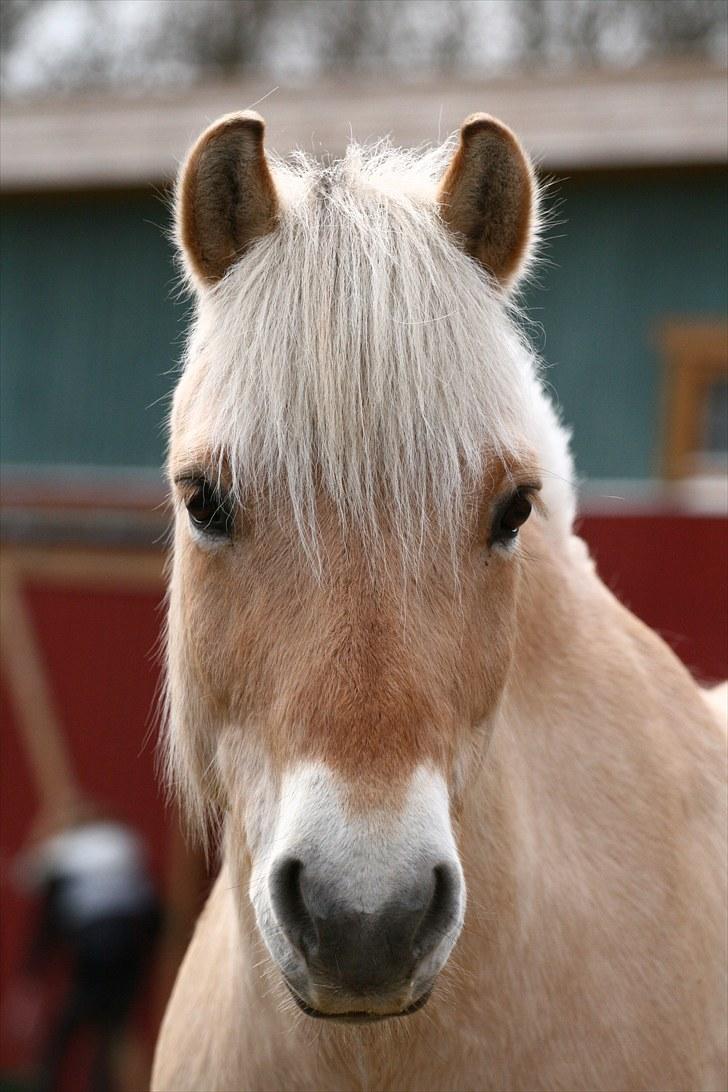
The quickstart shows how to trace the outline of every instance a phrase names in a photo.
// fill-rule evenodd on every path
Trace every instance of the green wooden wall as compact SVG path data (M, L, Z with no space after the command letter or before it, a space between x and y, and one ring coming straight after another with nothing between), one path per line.
M5 464L89 464L107 466L156 466L162 461L166 400L183 346L186 305L178 301L172 252L165 235L169 220L163 201L153 194L5 198L2 208L0 347L1 367L0 453ZM559 205L538 284L527 292L533 337L549 367L548 380L559 396L565 418L573 427L579 473L599 477L644 477L659 471L661 364L655 334L662 319L675 316L723 316L728 295L728 205L724 178L716 173L690 172L586 176L561 183L556 195Z
M728 194L725 174L684 173L586 177L561 185L557 194L563 201L554 216L564 222L553 227L546 255L554 264L541 272L541 289L529 292L529 315L544 327L537 344L550 367L547 377L559 395L565 419L573 426L578 472L595 477L642 477L660 474L663 363L658 344L658 330L665 318L688 317L724 318L728 301Z
M3 462L158 466L164 449L163 428L169 392L184 341L184 306L175 302L176 274L167 237L167 206L157 196L110 195L11 199L3 203L0 255L2 337L0 343L2 366L1 452Z

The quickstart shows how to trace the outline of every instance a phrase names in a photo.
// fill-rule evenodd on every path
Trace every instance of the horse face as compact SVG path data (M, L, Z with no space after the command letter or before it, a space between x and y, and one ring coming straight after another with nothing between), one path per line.
M507 676L515 637L519 557L514 538L534 482L511 472L491 475L474 508L454 579L450 555L434 550L425 554L417 581L403 582L394 552L374 568L355 536L343 536L335 513L322 501L319 519L323 568L317 573L301 548L293 520L260 501L239 508L222 493L208 504L225 510L213 526L209 510L200 510L205 461L191 456L183 441L172 455L178 505L171 605L173 683L188 695L183 704L199 716L198 761L228 818L231 858L249 892L264 941L298 1001L311 1014L356 1019L411 1012L422 1002L454 945L463 922L465 887L452 823L473 765L486 748L491 720Z
M518 354L497 293L514 279L530 240L531 170L512 134L484 115L469 120L435 202L391 198L388 183L352 182L349 165L299 189L296 208L280 199L264 160L260 118L242 114L224 119L200 138L182 174L177 222L186 265L200 293L197 329L174 403L170 468L176 499L176 528L169 617L170 753L194 804L215 803L226 819L227 856L244 916L246 886L262 938L299 1005L312 1016L359 1021L412 1013L424 1003L463 926L465 887L453 824L474 763L482 756L513 655L520 560L515 542L538 484L530 468L516 457L479 457L485 421L514 416L512 381L523 383ZM316 532L315 564L300 529L303 518ZM488 355L499 368L483 368L483 335L492 339ZM418 539L416 566L406 551Z

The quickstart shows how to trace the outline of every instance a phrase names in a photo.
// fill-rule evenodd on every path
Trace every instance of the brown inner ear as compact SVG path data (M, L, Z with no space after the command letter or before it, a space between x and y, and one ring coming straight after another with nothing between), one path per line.
M222 278L231 266L255 240L274 229L278 210L278 201L263 148L264 123L257 114L243 113L221 119L202 135L192 150L183 171L178 196L178 215L179 233L186 256L194 272L205 282L214 283Z
M441 183L438 198L442 217L453 232L459 236L466 251L477 260L505 286L510 283L525 260L531 239L534 187L530 164L514 135L502 124L486 115L476 115L463 124L459 146Z

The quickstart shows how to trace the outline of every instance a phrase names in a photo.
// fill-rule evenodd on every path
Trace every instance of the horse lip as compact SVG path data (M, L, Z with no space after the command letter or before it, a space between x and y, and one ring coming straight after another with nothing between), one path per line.
M389 1019L407 1016L416 1012L426 1004L430 997L433 988L428 989L414 1002L402 1010L389 1013L370 1012L365 1010L357 1010L338 1013L326 1013L319 1010L304 1001L288 981L284 978L285 983L295 1002L304 1013L312 1018L350 1024L366 1024L379 1022Z

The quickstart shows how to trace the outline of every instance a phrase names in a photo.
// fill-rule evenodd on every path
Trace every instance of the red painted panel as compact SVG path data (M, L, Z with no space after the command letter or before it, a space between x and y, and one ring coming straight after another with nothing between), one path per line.
M2 713L2 746L0 752L0 898L2 906L0 923L0 1074L12 1065L16 1067L33 1047L41 1015L42 999L28 987L20 971L20 962L24 955L27 938L29 906L18 895L13 882L12 871L14 857L27 835L29 822L35 810L35 789L9 698L4 686L0 686L0 709Z
M603 580L627 606L660 634L701 681L718 681L728 676L728 519L710 516L634 515L621 516L591 516L582 521L581 533L590 545Z
M53 696L64 723L73 766L84 789L118 818L134 820L151 850L153 865L160 870L165 843L158 822L159 794L154 775L155 733L154 712L159 673L158 647L161 596L131 591L48 587L36 584L25 591L36 634L53 687Z

